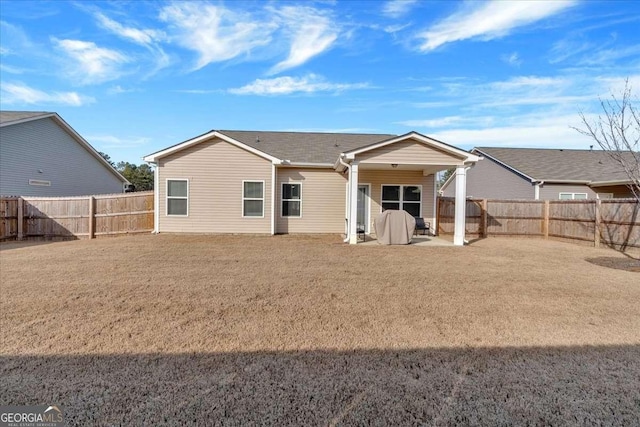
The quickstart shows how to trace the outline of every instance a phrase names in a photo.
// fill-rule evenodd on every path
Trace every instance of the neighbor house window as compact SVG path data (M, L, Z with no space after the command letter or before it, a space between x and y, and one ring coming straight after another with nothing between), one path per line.
M586 193L559 193L559 199L562 200L584 200L588 198Z
M264 217L264 181L243 181L243 217Z
M421 206L422 202L421 197L422 190L421 186L409 185L383 185L381 201L383 211L389 209L400 210L404 210L415 217L421 217Z
M301 183L282 183L282 202L281 217L301 217Z
M167 215L184 216L188 216L188 193L189 189L188 180L184 179L167 179L167 192L166 209Z

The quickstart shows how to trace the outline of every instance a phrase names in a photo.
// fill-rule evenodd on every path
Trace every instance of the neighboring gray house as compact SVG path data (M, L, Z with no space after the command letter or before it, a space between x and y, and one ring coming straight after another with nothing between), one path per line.
M633 197L632 193L627 185L631 182L628 177L606 152L597 150L544 149L476 147L471 152L484 158L467 172L467 196L477 198L506 199L538 199L542 200L565 199L622 198ZM440 193L448 197L453 197L455 193L455 186L451 177L441 188Z
M0 111L0 195L31 196L72 196L114 193L121 193L127 180L120 174L83 138L74 130L55 112Z

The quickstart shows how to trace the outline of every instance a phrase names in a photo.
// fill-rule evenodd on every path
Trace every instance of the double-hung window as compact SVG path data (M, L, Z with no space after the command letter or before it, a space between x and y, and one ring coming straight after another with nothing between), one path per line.
M167 179L166 214L172 216L188 216L188 205L189 183L187 179Z
M281 217L301 217L301 183L282 183L282 200Z
M382 185L382 210L392 209L397 210L404 210L415 217L421 217L421 206L422 202L421 195L422 191L421 186L409 185Z
M264 217L264 181L243 181L243 217Z

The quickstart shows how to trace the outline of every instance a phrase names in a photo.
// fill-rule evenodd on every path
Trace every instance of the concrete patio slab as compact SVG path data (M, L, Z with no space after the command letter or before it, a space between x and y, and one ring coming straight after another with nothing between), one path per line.
M453 242L439 237L419 235L420 236L414 236L410 245L415 246L454 246ZM358 244L361 245L378 245L377 238L367 235L365 241L359 241Z

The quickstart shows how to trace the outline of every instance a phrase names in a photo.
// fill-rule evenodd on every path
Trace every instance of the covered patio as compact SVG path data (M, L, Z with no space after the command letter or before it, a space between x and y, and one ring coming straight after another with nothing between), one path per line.
M348 172L348 181L346 191L346 213L345 242L357 245L359 228L370 235L374 232L373 221L376 216L387 209L405 210L415 217L430 222L432 230L437 230L436 217L436 177L438 172L455 167L455 228L453 244L459 246L463 245L465 240L465 219L466 173L481 157L415 132L407 134L341 154L336 165L336 169Z
M415 246L434 247L439 247L454 246L453 241L434 236L429 236L417 235L412 238L411 245ZM374 245L378 245L377 239L372 236L367 236L363 239L361 238L358 242L359 245L366 245L370 246Z

